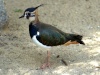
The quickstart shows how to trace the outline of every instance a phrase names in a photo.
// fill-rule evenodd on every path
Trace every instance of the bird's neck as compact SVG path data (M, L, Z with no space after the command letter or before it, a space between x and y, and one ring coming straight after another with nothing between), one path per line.
M35 18L30 18L30 22L33 24L35 24L39 23L39 19L38 16L33 17Z
M35 13L35 18L34 22L36 25L39 21L38 14L38 10L36 10Z
M40 25L40 22L37 16L35 19L35 20L30 22L30 24L36 26L36 27Z
M38 23L39 21L38 15L36 15L34 23Z
M33 13L35 14L34 21L31 21L32 25L34 25L38 26L40 22L39 19L38 15L38 11L37 10Z

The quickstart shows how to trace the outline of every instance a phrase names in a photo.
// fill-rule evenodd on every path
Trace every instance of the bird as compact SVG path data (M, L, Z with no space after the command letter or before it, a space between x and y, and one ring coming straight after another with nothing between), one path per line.
M45 23L44 23L40 21L38 15L39 17L38 12L38 8L44 5L45 4L41 4L35 7L32 7L28 8L24 11L23 15L18 18L25 18L30 21L29 26L29 33L31 38L35 44L39 47L46 48L44 49L50 49L55 46L63 45L67 46L73 44L80 44L85 45L85 44L82 40L83 36L78 34L66 33L61 30L57 28L52 25ZM43 69L47 67L50 67L50 61L49 63L50 57L51 56L49 51L47 50L47 56L45 62L40 68Z

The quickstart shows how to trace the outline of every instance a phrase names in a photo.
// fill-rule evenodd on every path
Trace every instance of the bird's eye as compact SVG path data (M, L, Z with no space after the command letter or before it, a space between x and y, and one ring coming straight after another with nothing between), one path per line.
M30 16L30 13L25 14L29 16Z

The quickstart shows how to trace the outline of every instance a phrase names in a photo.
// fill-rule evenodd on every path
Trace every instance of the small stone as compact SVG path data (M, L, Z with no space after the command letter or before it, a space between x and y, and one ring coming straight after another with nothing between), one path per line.
M57 58L61 57L59 56L61 55L57 55Z
M8 17L5 9L3 0L0 0L0 30L3 29L4 26L8 24Z

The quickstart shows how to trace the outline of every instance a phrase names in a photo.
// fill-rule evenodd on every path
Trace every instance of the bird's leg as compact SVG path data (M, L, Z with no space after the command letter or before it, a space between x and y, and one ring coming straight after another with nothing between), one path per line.
M50 57L50 53L51 52L47 51L47 56L45 60L45 63L39 68L43 69L47 67L50 67L50 61L49 63Z
M49 62L50 58L50 53L51 52L47 51L47 67L51 66L50 65L50 60Z

